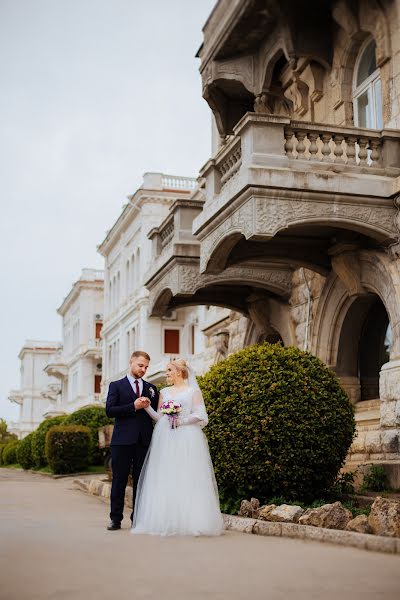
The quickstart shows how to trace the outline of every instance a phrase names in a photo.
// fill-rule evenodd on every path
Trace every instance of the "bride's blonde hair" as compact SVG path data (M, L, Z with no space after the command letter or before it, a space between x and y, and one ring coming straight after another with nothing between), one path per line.
M170 364L174 366L181 374L183 378L184 379L188 379L189 375L188 368L188 364L186 360L181 358L177 358L170 361Z

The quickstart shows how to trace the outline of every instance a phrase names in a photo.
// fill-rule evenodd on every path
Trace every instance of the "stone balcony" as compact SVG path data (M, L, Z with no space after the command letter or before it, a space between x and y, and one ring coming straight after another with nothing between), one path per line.
M88 342L89 343L81 348L82 354L87 358L92 358L99 361L102 357L102 339L93 339Z
M51 377L55 377L58 379L62 379L67 376L68 372L68 368L65 357L61 351L57 353L53 359L45 366L44 370L47 375Z
M247 113L234 128L234 135L230 136L214 158L208 161L201 171L206 199L203 211L195 220L193 232L201 242L201 271L216 272L215 265L209 263L213 248L225 235L235 231L254 241L268 240L281 231L305 222L323 223L327 226L338 223L345 228L358 230L361 234L370 235L380 243L392 244L397 238L398 231L394 219L393 197L400 191L400 133L389 129L381 131L333 126L295 121L285 117L252 113Z
M22 390L19 390L11 389L8 396L9 401L21 405L23 404L23 395L21 391Z
M199 244L192 232L193 219L201 212L204 203L202 199L197 199L195 192L191 199L185 200L179 199L174 202L170 209L169 213L160 226L151 230L148 235L152 243L152 265L145 277L145 285L150 291L150 304L153 305L156 298L165 287L167 272L169 280L172 276L177 282L180 278L178 265L195 266L198 273L199 257ZM152 312L152 316L164 314L164 309L160 307Z

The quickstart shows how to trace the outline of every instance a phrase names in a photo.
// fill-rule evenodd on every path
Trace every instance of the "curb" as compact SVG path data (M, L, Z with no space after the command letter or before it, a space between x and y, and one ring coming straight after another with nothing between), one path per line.
M274 537L281 537L322 542L372 551L400 555L400 538L386 537L341 530L335 530L292 523L274 522L264 521L232 515L223 514L224 529L244 533ZM81 490L91 495L97 496L104 500L110 498L111 484L94 479L90 480L74 479L73 483ZM125 504L132 509L132 491L127 487L125 498Z
M353 547L366 550L394 554L400 554L400 538L386 537L341 530L328 529L293 523L274 522L264 521L231 515L223 515L225 529L265 536L286 537L297 539L317 541L321 542Z

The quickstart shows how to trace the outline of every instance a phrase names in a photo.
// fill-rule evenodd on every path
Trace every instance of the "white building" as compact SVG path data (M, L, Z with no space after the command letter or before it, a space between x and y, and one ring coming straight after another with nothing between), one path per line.
M48 362L44 369L48 376L57 378L60 386L59 395L52 398L48 393L50 403L44 416L73 412L79 408L100 402L102 367L101 333L103 321L104 289L104 282L103 271L92 269L83 269L80 279L74 283L71 290L56 312L62 316L63 322L62 326L63 338L62 350Z
M105 296L103 336L103 402L106 398L109 382L123 377L127 371L130 354L136 349L141 349L150 353L151 361L147 378L155 382L165 380L165 365L171 357L183 356L192 361L198 372L202 372L206 363L206 339L202 332L206 319L207 309L203 307L184 307L171 312L162 318L149 316L148 298L149 294L145 286L146 274L152 266L152 253L153 239L159 225L166 220L169 224L160 243L160 252L168 253L173 242L174 232L177 228L190 240L193 217L201 210L202 202L192 197L197 182L192 178L169 176L159 173L146 173L141 187L130 197L121 214L98 249L105 259ZM175 222L178 214L180 221L178 227ZM185 209L177 211L178 206Z
M34 430L44 418L44 414L47 409L49 401L43 393L44 388L49 392L57 393L59 389L59 384L56 378L45 373L44 369L50 360L53 360L61 347L60 343L47 341L27 340L19 353L19 358L21 362L20 371L20 388L17 390L11 390L9 394L9 400L19 405L20 409L18 421L10 424L9 430L22 438Z

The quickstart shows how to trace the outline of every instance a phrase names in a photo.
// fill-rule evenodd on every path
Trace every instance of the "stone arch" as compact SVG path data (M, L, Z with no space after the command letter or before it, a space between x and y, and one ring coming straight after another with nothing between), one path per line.
M216 273L220 272L225 268L228 256L233 248L239 240L245 237L243 233L238 229L230 229L221 239L217 239L209 251L209 257L204 272L211 273Z
M380 321L383 328L386 313L392 330L393 340L390 352L390 360L398 359L400 346L400 307L396 293L396 283L399 279L398 269L386 254L377 252L361 251L358 253L360 269L359 275L362 288L358 293L351 295L344 282L333 271L327 279L319 301L314 323L312 341L312 351L327 364L336 370L352 399L356 402L361 396L361 392L356 361L361 359L358 353L358 345L362 335L368 335L371 339L381 334L377 330L373 332L370 327L369 332L366 328L371 309L375 307L376 319Z

